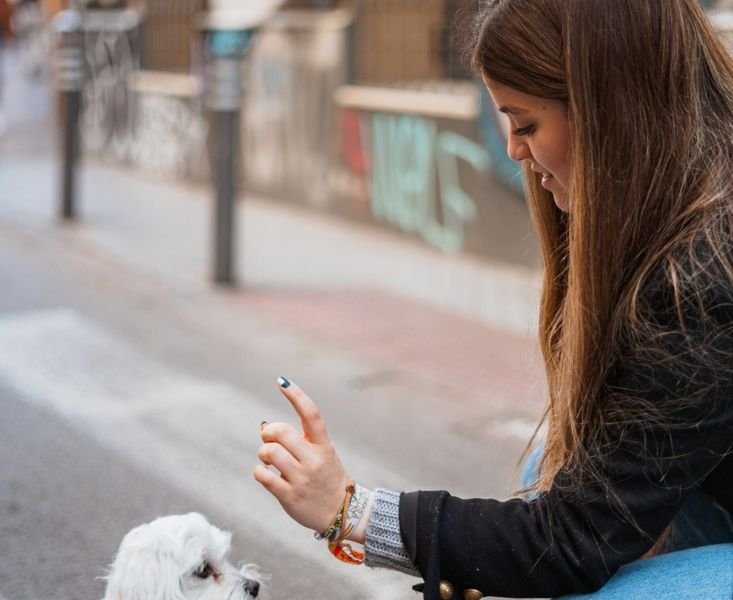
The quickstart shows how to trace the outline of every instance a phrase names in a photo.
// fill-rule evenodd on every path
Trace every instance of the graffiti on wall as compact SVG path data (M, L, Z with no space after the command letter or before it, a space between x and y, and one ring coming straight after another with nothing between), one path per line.
M450 131L440 131L434 121L423 117L408 115L393 115L376 113L368 116L371 121L371 184L371 204L373 216L379 220L386 220L406 232L417 233L429 244L443 251L458 251L463 249L465 226L478 215L473 199L461 188L459 173L459 161L464 161L477 171L485 171L490 165L489 156L483 147L463 136Z
M355 218L383 223L420 237L432 246L446 252L465 251L467 226L478 221L476 199L486 180L495 175L521 194L521 181L516 167L506 156L506 137L494 112L468 125L458 127L423 116L345 108L335 105L334 93L344 81L343 31L315 30L304 32L273 30L263 32L254 48L247 82L243 137L246 186L255 191ZM485 144L480 137L493 127Z
M134 120L134 104L130 92L130 82L133 74L139 65L139 44L137 40L137 18L129 11L110 11L110 13L101 15L92 22L86 23L84 34L84 80L82 90L83 111L81 125L84 144L87 150L119 160L125 159L130 130Z
M372 219L388 223L404 232L418 235L430 245L445 252L455 252L464 249L466 227L477 218L477 207L471 195L464 189L461 175L467 170L483 175L491 167L491 159L486 149L474 141L454 131L443 129L435 119L415 115L363 112L346 108L341 115L340 166L335 167L338 174L331 178L339 192L366 197Z
M305 203L322 207L328 199L328 176L335 129L336 112L332 98L335 89L345 81L345 35L340 29L316 29L300 31L267 30L262 32L252 51L251 63L247 78L243 144L245 160L244 168L248 185L258 189L281 193L296 192Z
M95 14L95 18L87 20L84 35L84 81L82 91L83 111L81 121L81 128L85 149L103 158L132 163L136 166L159 173L201 178L208 174L208 162L206 158L206 139L208 130L196 85L186 85L192 77L184 75L165 75L184 79L183 84L173 88L191 88L182 92L166 90L167 85L153 82L152 88L146 82L154 80L155 76L140 79L140 36L138 16L131 11L109 11Z
M195 99L180 97L143 93L137 94L134 133L128 137L127 159L135 165L154 172L180 175L197 179L205 178L208 173L207 142L208 126Z
M296 30L263 30L251 52L245 74L242 151L246 184L251 190L364 220L383 223L419 238L443 252L457 252L476 247L475 232L487 226L481 202L486 182L496 175L516 190L522 188L516 165L506 157L506 134L499 117L484 96L480 120L453 121L406 113L344 109L336 105L333 94L346 80L345 30L337 28ZM208 128L197 92L176 92L159 83L148 88L140 82L135 37L119 26L99 29L88 37L85 52L89 73L84 92L85 107L84 126L86 147L96 153L164 173L200 178L208 176L207 143Z

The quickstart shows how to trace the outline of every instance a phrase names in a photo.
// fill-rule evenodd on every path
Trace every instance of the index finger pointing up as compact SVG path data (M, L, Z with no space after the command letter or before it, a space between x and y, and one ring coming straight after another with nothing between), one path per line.
M303 432L307 440L318 445L329 441L324 421L321 415L319 408L301 388L282 377L278 377L278 383L281 391L289 401L300 418Z

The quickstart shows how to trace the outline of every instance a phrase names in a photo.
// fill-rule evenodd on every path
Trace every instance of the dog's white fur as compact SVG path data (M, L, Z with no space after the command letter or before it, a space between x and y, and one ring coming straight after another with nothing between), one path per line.
M260 575L255 566L249 565L237 568L228 559L232 533L223 531L212 525L199 513L161 517L131 530L123 539L107 577L107 584L104 600L250 600L258 595Z

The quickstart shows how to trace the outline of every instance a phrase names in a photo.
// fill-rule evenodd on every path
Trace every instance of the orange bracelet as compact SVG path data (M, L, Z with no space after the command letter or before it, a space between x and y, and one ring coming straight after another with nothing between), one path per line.
M340 541L329 542L329 549L332 555L344 563L358 565L363 563L365 556L363 552L355 549L348 543Z

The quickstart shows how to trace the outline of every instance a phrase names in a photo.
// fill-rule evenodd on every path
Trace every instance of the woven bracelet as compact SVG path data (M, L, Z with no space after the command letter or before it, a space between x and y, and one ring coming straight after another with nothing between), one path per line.
M351 544L345 541L346 537L357 528L362 518L370 496L370 491L350 481L346 488L346 492L342 505L329 526L324 532L314 532L314 537L319 540L326 539L330 553L340 561L350 564L361 564L364 560L364 553L353 548Z

